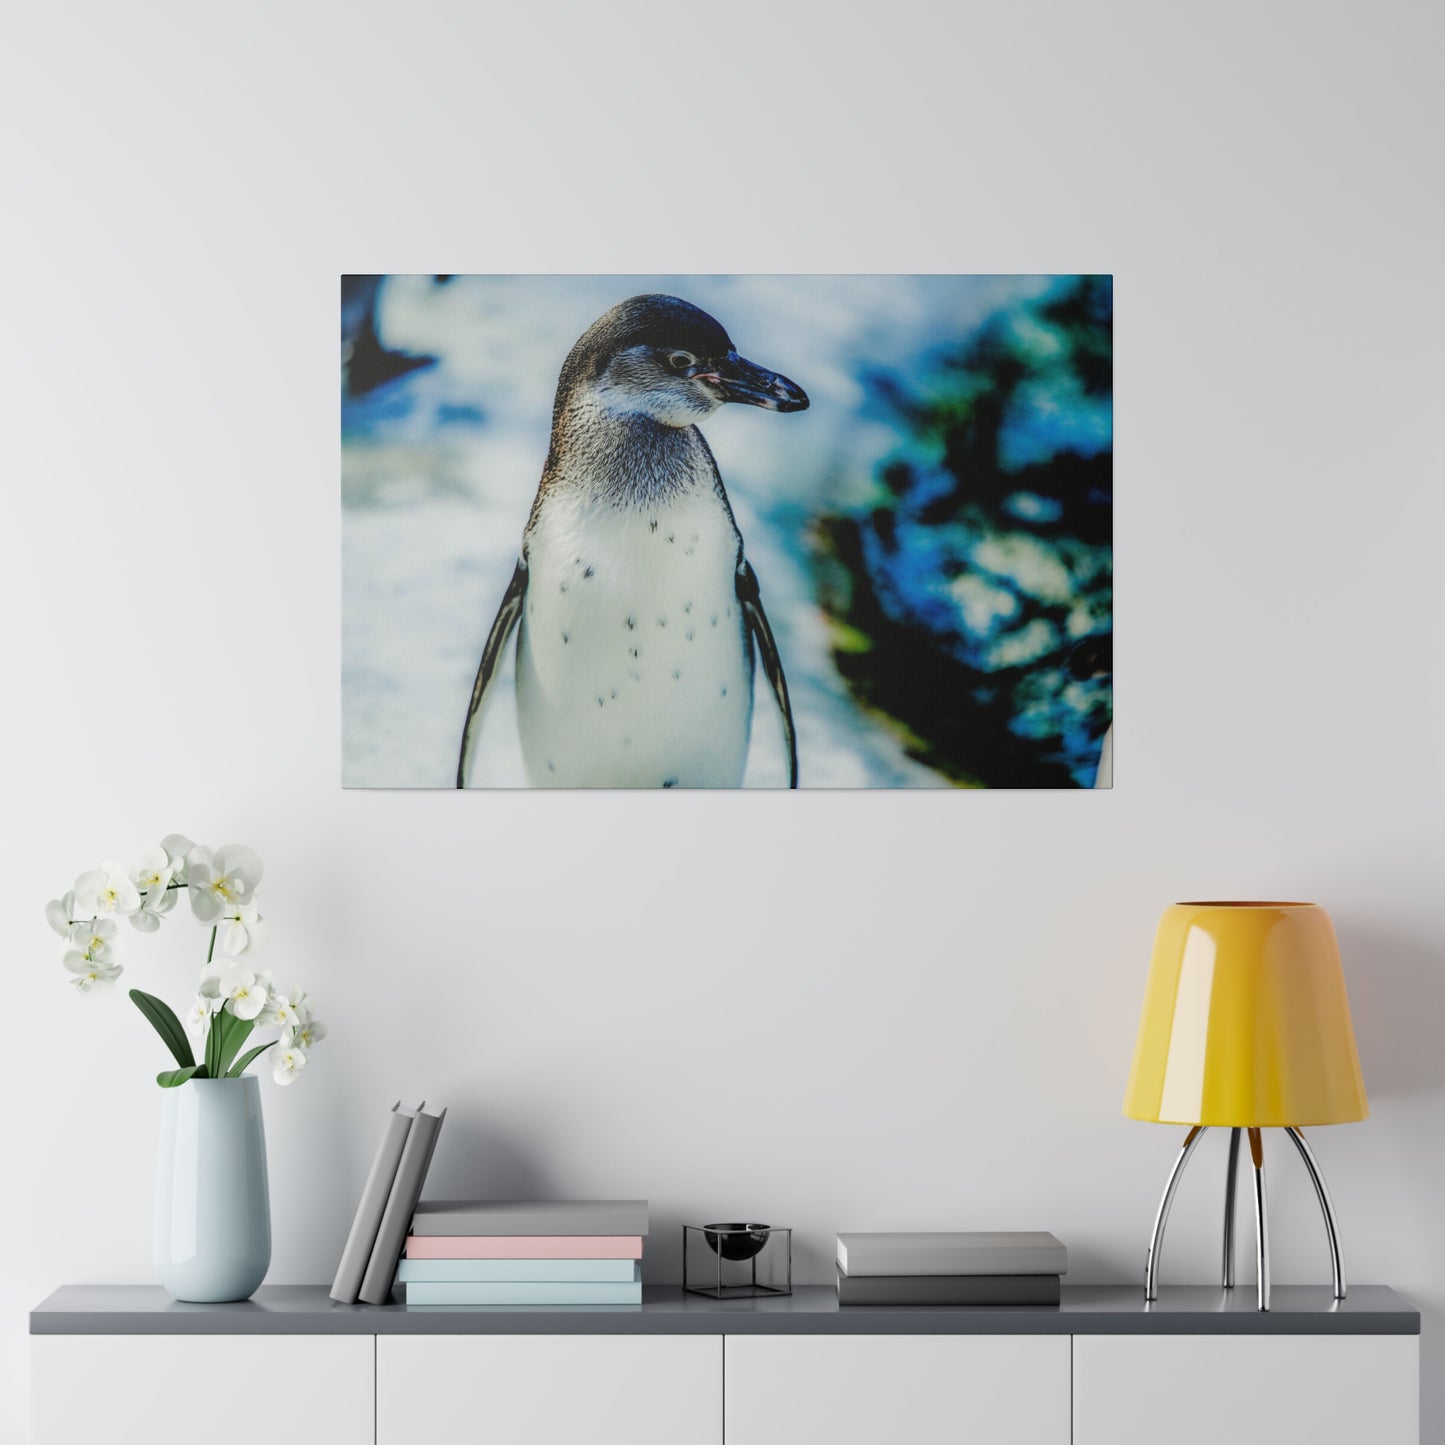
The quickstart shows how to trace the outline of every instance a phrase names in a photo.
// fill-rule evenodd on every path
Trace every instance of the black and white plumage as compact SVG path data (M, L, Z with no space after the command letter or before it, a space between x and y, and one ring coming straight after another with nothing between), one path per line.
M750 738L755 649L782 715L792 788L797 786L797 747L783 667L718 469L697 424L729 400L787 413L808 407L808 397L793 382L740 357L723 327L707 313L678 298L649 294L620 303L586 330L562 366L554 407L550 448L516 568L486 642L468 706L456 783L465 788L485 702L515 628L517 632L517 708L526 770L531 785L567 787L736 787L742 783Z

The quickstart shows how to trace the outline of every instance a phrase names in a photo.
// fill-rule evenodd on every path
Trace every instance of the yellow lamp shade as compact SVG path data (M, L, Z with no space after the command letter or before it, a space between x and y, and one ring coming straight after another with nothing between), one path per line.
M1153 1122L1234 1127L1303 1126L1358 1121L1369 1115L1336 938L1327 911L1313 903L1177 903L1166 910L1158 928L1124 1112L1129 1117Z

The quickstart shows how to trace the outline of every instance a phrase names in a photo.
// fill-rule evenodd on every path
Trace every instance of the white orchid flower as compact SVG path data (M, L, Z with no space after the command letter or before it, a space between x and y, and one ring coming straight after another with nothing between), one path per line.
M300 1021L289 998L271 983L271 976L269 972L262 975L263 980L270 986L270 995L266 1008L258 1019L258 1026L280 1026L283 1031L281 1043L291 1042L291 1031Z
M327 1036L326 1026L313 1018L290 1028L290 1043L308 1051L318 1042Z
M307 1063L307 1056L302 1049L292 1046L278 1048L273 1055L273 1078L278 1085L288 1085L293 1082Z
M65 899L69 901L68 913L71 921L94 918L97 911L93 894L87 890L83 895L80 890L82 883L87 883L93 878L104 878L100 873L96 872L81 875L77 880L76 888L66 894Z
M71 891L66 893L61 899L50 901L46 906L46 917L50 927L64 939L69 940L72 921L74 917L75 894Z
M79 992L88 993L98 984L108 983L119 977L123 970L121 965L104 963L85 959L83 955L72 952L67 954L64 961L67 969L77 976L70 980Z
M223 969L219 967L207 966L203 971L198 985L197 996L206 999L212 1003L213 1007L218 1006L221 999L220 981Z
M270 1006L271 1022L279 1025L283 1031L281 1040L282 1046L296 1043L306 1049L327 1035L325 1027L314 1022L309 995L299 988L284 996L276 989Z
M266 927L255 902L243 904L231 904L224 910L218 925L220 929L219 941L222 951L227 955L236 956L255 951L263 946L266 938Z
M249 904L262 875L263 867L260 857L244 845L226 844L213 855L203 847L194 848L187 858L187 882L193 914L203 923L215 925L228 907Z
M163 838L160 845L166 852L174 881L185 882L188 855L197 847L190 839L181 834L171 834Z
M75 890L75 918L89 919L101 914L116 914L128 916L138 911L141 905L141 896L135 885L115 860L107 859L102 862L97 869L86 872L77 879Z
M114 919L101 917L91 920L79 921L71 925L69 932L70 941L85 960L107 964L113 962L115 957L118 931L118 926Z
M213 1011L213 1000L198 994L192 1007L185 1016L186 1025L195 1034L203 1037L208 1031Z
M146 848L130 876L142 896L142 907L131 915L132 924L138 931L150 933L158 930L162 916L170 911L175 905L177 890L170 888L175 872L172 860L164 844Z
M236 963L222 970L218 979L219 996L225 1000L224 1006L227 1011L244 1020L254 1020L262 1013L268 1001L268 989L266 983L258 979L252 971Z
M166 890L174 873L168 852L163 846L153 845L143 850L137 863L130 876L139 891L147 896L154 890Z
M162 918L176 906L178 890L171 888L152 891L145 896L141 909L131 915L131 925L141 932L154 933L159 929Z

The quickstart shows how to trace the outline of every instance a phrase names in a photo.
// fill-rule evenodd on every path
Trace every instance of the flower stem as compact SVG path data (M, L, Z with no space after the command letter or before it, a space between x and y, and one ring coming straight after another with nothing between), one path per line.
M207 959L206 961L208 965L212 962L217 935L218 926L214 926L212 930L208 950Z

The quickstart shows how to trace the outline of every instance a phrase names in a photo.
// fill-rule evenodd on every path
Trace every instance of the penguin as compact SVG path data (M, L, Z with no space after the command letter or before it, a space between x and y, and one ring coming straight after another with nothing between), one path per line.
M465 788L484 705L514 630L517 634L516 699L526 774L533 787L722 788L742 785L750 736L755 655L760 660L782 718L792 788L799 780L795 731L782 662L718 467L698 425L728 401L786 413L807 409L809 398L797 384L740 356L723 326L705 311L674 296L642 294L615 305L584 332L564 361L556 392L549 449L512 578L488 635L466 712L455 786Z

